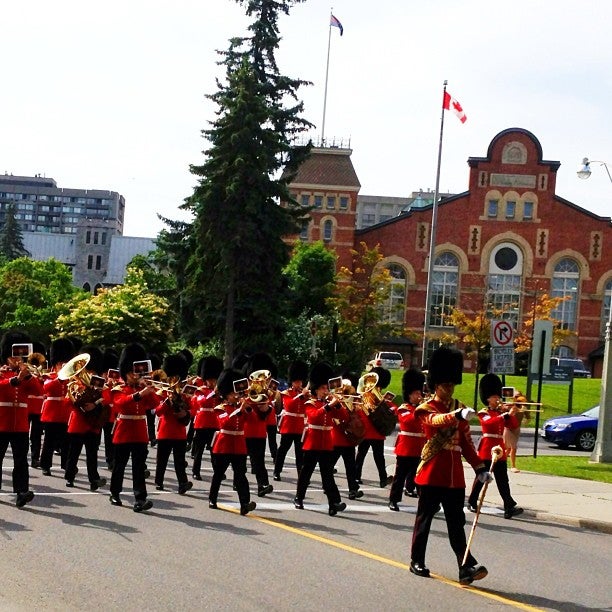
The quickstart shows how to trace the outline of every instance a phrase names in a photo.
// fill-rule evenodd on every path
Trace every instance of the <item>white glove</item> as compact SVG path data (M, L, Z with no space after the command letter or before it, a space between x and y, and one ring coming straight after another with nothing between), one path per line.
M490 483L493 479L493 477L491 473L487 471L486 471L479 473L477 476L478 480L483 484Z
M468 407L464 407L464 408L456 410L455 413L456 417L461 420L466 420L466 421L472 418L476 413L476 411L472 408Z

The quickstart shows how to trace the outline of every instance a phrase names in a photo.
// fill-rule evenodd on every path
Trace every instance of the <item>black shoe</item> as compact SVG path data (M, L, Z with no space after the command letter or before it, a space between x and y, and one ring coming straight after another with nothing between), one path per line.
M363 484L363 480L362 482L361 478L357 478L355 482L360 485Z
M263 497L269 493L273 492L273 486L269 484L260 488L258 491L258 495L259 497Z
M42 474L46 476L51 476L51 470L49 469L42 469Z
M510 519L515 516L517 516L523 513L523 508L516 506L515 507L505 510L504 514L504 518L509 519Z
M459 580L460 584L465 585L470 585L473 581L478 580L485 578L488 574L488 570L484 566L478 565L480 566L472 566L474 567L465 566L461 567L459 571Z
M478 508L473 505L468 503L467 508L468 511L471 512L476 513Z
M195 474L195 472L192 476L194 480L202 481L202 476L199 474Z
M393 511L399 512L401 510L396 502L389 502L389 509Z
M99 488L105 486L107 482L107 478L99 478L90 482L90 489L91 491L95 491Z
M364 494L363 491L359 490L355 490L353 491L349 491L349 492L348 496L349 500L353 500L361 498Z
M418 493L415 491L409 491L405 492L406 496L413 498L417 498L418 497Z
M388 476L383 479L380 480L380 487L383 488L384 488L389 485L392 484L393 480L393 476Z
M256 508L256 504L254 501L250 501L248 504L244 505L241 506L240 510L240 514L244 516Z
M32 501L34 497L34 494L31 490L26 492L17 494L16 503L16 507L20 508L24 506L28 503Z
M121 500L119 496L118 495L116 496L112 494L109 497L110 503L115 506L121 506L123 505Z
M164 488L163 484L156 484L156 490L161 491L165 490L164 489Z
M38 460L32 460L31 465L32 468L35 469L40 469L40 461Z
M304 509L303 502L303 500L301 500L296 497L295 499L294 497L294 507L297 509Z
M144 474L144 478L146 479L150 477L151 473L149 469L145 469Z
M67 480L66 483L66 487L73 488L74 486L74 481L72 480Z
M422 564L418 562L411 561L410 566L410 572L420 577L430 577L430 570Z
M274 481L281 481L281 477L280 474L276 473L274 473L273 477Z
M152 508L153 504L150 500L147 500L143 501L139 501L135 503L133 507L133 511L139 513L148 510Z
M209 502L209 508L212 509L216 509L218 508L217 503L218 502L210 501Z
M193 482L189 481L180 485L179 484L178 493L181 495L183 495L193 487Z
M328 511L330 516L334 516L339 512L344 511L346 508L346 503L342 502L338 503L335 503L330 506Z

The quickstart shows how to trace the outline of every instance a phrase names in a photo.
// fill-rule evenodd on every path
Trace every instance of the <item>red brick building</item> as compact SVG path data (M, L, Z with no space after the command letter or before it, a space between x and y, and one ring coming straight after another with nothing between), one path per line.
M596 215L555 194L556 175L560 162L543 160L542 146L534 135L520 127L501 131L491 142L486 157L469 157L469 187L467 191L441 201L438 210L429 327L432 333L445 331L442 314L454 304L465 310L481 310L485 301L506 310L517 330L531 316L536 292L569 297L554 313L565 328L577 333L559 351L560 355L577 356L594 366L596 376L602 365L593 363L591 358L601 346L612 294L612 226L610 218ZM298 200L315 206L310 224L302 235L303 240L312 241L321 239L338 253L339 265L350 265L350 249L363 240L371 247L380 244L385 257L383 264L390 268L394 283L389 309L399 325L418 333L423 331L432 215L432 206L412 210L363 230L355 230L355 212L360 185L352 165L349 149L314 149L312 157L304 164L291 187ZM412 359L418 363L422 359L417 352Z

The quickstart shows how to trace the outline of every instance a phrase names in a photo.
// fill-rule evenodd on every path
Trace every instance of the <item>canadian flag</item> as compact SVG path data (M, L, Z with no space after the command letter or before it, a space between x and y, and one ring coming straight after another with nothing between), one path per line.
M461 106L459 102L455 99L445 90L444 95L443 108L447 110L452 110L457 116L462 123L466 123L467 117Z

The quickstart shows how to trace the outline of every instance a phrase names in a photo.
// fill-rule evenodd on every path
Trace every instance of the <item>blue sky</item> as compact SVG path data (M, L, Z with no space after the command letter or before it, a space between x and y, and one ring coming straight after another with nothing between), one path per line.
M468 189L468 156L484 156L492 137L509 126L533 131L543 147L544 159L560 161L556 193L601 216L612 216L612 185L603 168L594 165L592 178L581 182L574 174L582 157L612 162L611 122L612 82L612 46L609 42L612 4L609 0L575 1L516 0L512 3L471 0L399 1L335 0L332 10L344 26L344 36L332 30L331 52L325 136L350 140L362 194L400 196L434 187L443 83L447 78L449 91L462 105L469 119L463 126L452 114L446 117L440 190L458 192ZM42 174L54 178L62 187L111 189L126 196L126 235L155 236L161 227L155 213L179 219L178 207L195 185L188 165L201 163L206 143L200 134L216 110L204 96L215 91L215 77L221 75L216 50L226 48L229 37L242 34L246 21L242 7L230 0L177 0L173 1L111 0L96 5L72 0L23 0L3 6L2 70L0 171L21 175ZM307 120L321 126L330 5L319 0L306 0L279 21L283 40L277 56L282 72L314 83L301 91Z

